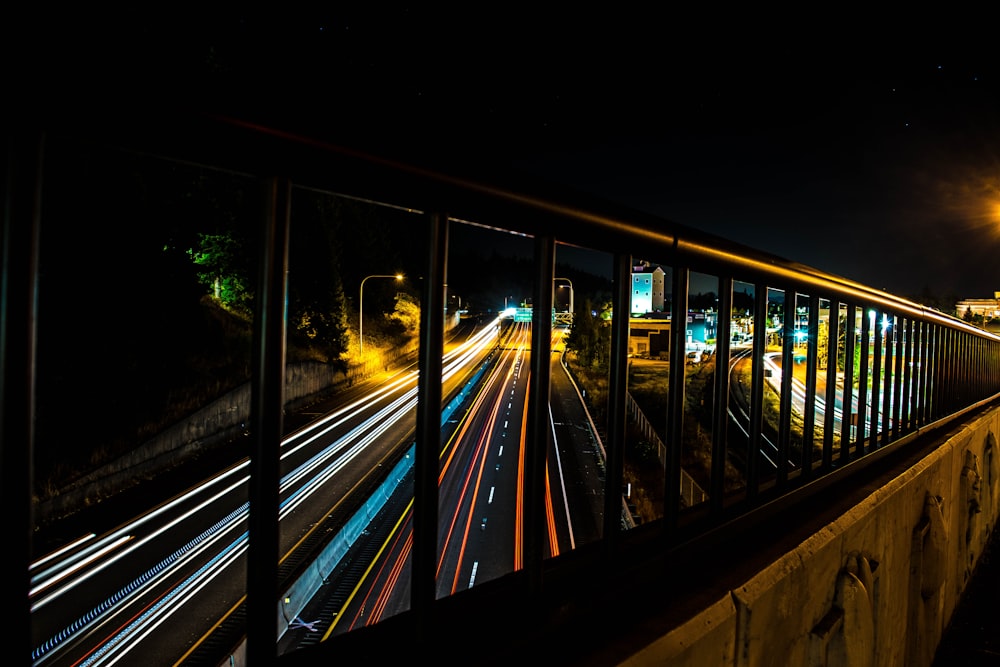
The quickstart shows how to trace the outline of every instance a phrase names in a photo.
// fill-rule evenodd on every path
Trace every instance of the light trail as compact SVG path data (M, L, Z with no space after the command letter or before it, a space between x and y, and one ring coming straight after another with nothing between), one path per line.
M549 418L556 468L559 474L559 481L564 510L571 550L575 548L575 535L565 483L565 476L559 450L559 443L555 427L555 423L550 404L549 409ZM558 555L559 551L558 541L554 532L554 510L551 500L551 491L549 487L548 467L546 467L546 511L549 518L550 534L550 544L554 545L552 549L552 556Z
M447 552L458 551L458 561L450 578L450 590L452 594L475 585L482 562L475 560L468 575L462 573L462 564L477 515L472 510L478 503L493 433L500 427L505 431L511 426L509 419L501 419L501 412L508 409L501 404L514 398L514 392L496 391L501 380L515 389L519 381L523 343L519 347L509 344L504 347L501 359L496 368L505 370L492 372L483 380L458 425L440 451L439 488L455 473L459 444L470 439L472 423L468 415L485 414L485 420L474 440L468 463L462 469L461 484L455 494L470 501L457 503L448 517L435 576L440 582ZM397 589L411 553L412 498L380 548L378 554L393 554L391 559L376 558L357 584L346 602L334 614L322 641L332 636L336 627L346 625L346 631L379 622ZM523 567L523 547L524 507L523 502L525 447L527 408L521 410L519 459L517 477L515 535L515 567ZM552 485L554 479L545 465L545 523L550 555L555 556L561 554ZM559 482L570 544L575 549L575 540L563 468L550 405L549 420L555 448L554 458ZM491 486L484 501L492 505L496 494L496 487ZM497 457L502 456L505 447L502 441L497 448ZM490 408L486 406L489 393L495 394ZM363 600L357 601L357 595L368 586ZM462 546L457 549L449 547L456 540ZM348 614L349 607L359 610Z
M29 590L29 599L65 579L84 570L133 539L132 535L121 535L121 536L105 539L76 555L58 568L46 571L32 578L32 582L41 581L40 585L34 587Z
M97 552L104 557L130 540L129 548L119 551L116 557L98 563L99 557L92 554L86 558L72 552L72 544L32 564L32 570L48 562L57 563L32 580L38 582L31 595L49 589L58 582L79 575L62 587L35 601L31 608L35 611L73 590L98 573L121 562L135 551L210 506L225 495L246 485L249 476L239 476L250 464L246 460L132 522L103 540L115 546ZM112 610L126 600L133 599L141 589L163 579L169 573L219 540L225 531L217 524L98 605L86 615L36 648L32 656L35 665L41 664L53 656L55 650L84 629L110 618ZM417 405L415 387L381 411L381 419L369 418L347 436L339 439L303 465L310 470L316 469L348 446L349 457L378 438L393 421L400 419ZM315 441L352 418L384 396L415 380L418 373L412 372L361 399L330 414L282 441L282 461L304 445ZM102 664L113 655L125 653L152 630L144 630L171 607L158 607L158 616L143 615L106 642L93 648L83 664ZM442 382L452 377L496 338L495 321L445 355ZM134 539L127 533L161 516L168 515L189 497L209 489L233 477L238 478L193 509L169 521L166 526L140 539ZM207 569L174 587L167 596L170 600L188 600L222 569ZM310 483L284 500L280 509L283 518L321 485ZM241 555L246 547L246 532L220 552ZM245 503L224 521L228 526L245 521L249 504ZM282 492L303 475L300 467L281 479ZM338 462L323 468L322 476L328 480L345 462ZM288 449L287 445L304 433L312 433L297 447ZM91 537L84 537L73 544L78 545L87 542ZM81 558L92 568L80 567Z
M514 559L514 572L523 569L524 563L524 541L525 523L524 516L525 510L524 503L526 439L528 411L527 407L530 391L530 371L526 380L528 388L525 393L524 405L521 424L518 457L516 499L514 516L515 520L515 532Z

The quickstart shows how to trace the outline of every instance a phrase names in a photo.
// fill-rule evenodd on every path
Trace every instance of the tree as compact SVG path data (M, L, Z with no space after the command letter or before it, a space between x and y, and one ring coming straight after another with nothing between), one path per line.
M419 334L420 314L420 309L417 300L411 295L405 292L400 292L397 294L395 307L393 312L386 317L394 330L394 333L407 336L415 336Z
M228 308L241 313L251 313L253 309L254 292L248 275L242 270L245 251L242 244L232 231L217 233L198 233L198 247L188 251L192 261L201 269L197 274L199 282L210 290L211 295Z
M594 317L592 301L588 298L583 300L582 305L578 302L567 343L568 347L576 352L580 365L589 368L602 368L608 364L610 356L610 328L605 320Z
M342 240L340 214L342 210L333 196L297 190L293 204L293 231L290 241L289 272L289 334L291 341L323 357L326 362L340 360L348 349L349 341L348 303L342 278L342 258L345 244Z

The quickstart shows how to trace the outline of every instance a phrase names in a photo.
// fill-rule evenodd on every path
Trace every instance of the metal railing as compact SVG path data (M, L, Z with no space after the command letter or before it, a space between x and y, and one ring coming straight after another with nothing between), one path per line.
M265 664L275 658L274 584L276 580L277 480L268 443L280 441L282 336L290 186L319 188L420 213L428 250L421 289L420 375L416 446L411 626L398 635L412 642L444 635L442 606L467 605L470 616L489 604L477 599L441 601L435 595L438 472L436 444L441 442L440 387L443 323L427 314L443 311L449 225L464 222L524 234L533 244L534 313L552 313L556 246L598 248L612 259L612 313L630 313L634 260L653 257L669 273L669 321L686 322L693 275L712 277L718 299L714 363L736 359L742 340L728 335L742 316L755 323L742 376L714 371L702 391L716 397L733 396L735 384L745 387L742 422L735 419L731 400L709 400L710 411L701 418L710 445L697 499L681 488L689 476L683 458L692 419L690 379L683 373L669 373L665 414L658 437L664 444L662 508L634 532L643 533L661 555L749 517L775 501L809 493L815 482L844 478L880 453L904 446L922 431L995 397L1000 389L1000 338L954 318L904 299L651 216L546 185L462 171L462 165L436 166L386 159L230 119L173 118L170 125L108 125L90 136L128 150L245 173L267 184L266 239L258 259L261 269L253 385L253 433L249 574L248 663ZM607 467L602 538L569 562L546 558L541 518L548 425L550 318L533 319L527 468L524 570L509 574L497 588L528 608L555 595L553 581L592 581L594 568L620 569L634 557L634 541L620 526L630 418L629 317L612 317L606 428ZM30 522L29 457L32 447L37 258L38 198L43 179L44 131L7 138L3 297L3 501L10 516L18 516L21 536ZM667 368L685 369L685 327L671 328ZM23 603L15 610L12 636L28 636L29 609ZM752 312L733 315L736 290L752 295ZM744 455L735 485L726 469L740 450ZM17 540L16 561L28 561L28 540ZM734 445L737 421L746 427L745 444ZM26 579L12 593L13 599L28 600ZM81 127L39 129L81 133Z

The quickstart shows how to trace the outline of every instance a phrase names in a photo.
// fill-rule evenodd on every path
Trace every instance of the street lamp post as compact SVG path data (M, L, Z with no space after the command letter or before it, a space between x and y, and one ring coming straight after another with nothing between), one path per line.
M569 307L568 309L570 314L573 315L574 311L574 293L572 281L570 279L563 277L555 277L554 281L562 280L568 283L569 291Z
M359 354L363 354L363 290L365 282L371 278L390 278L398 281L402 280L403 276L402 274L396 274L394 275L370 275L365 277L361 282L359 293Z

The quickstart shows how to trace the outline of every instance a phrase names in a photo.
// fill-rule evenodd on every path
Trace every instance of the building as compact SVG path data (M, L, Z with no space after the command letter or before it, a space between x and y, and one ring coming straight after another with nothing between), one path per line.
M645 358L653 358L668 359L670 349L670 320L666 316L657 318L631 318L629 324L628 351L630 355Z
M664 306L665 275L663 269L658 266L651 268L649 262L643 262L633 266L632 273L632 283L631 312L633 316L654 312L663 312Z
M669 359L671 320L668 313L649 313L644 316L630 318L629 326L628 352L633 356L664 359ZM714 349L714 342L716 334L716 312L688 312L685 335L685 346L687 350L705 351L707 349Z
M987 320L1000 318L1000 291L995 291L993 298L985 299L965 299L956 303L956 313L959 318L966 319L968 314L972 320L981 320L985 322Z

